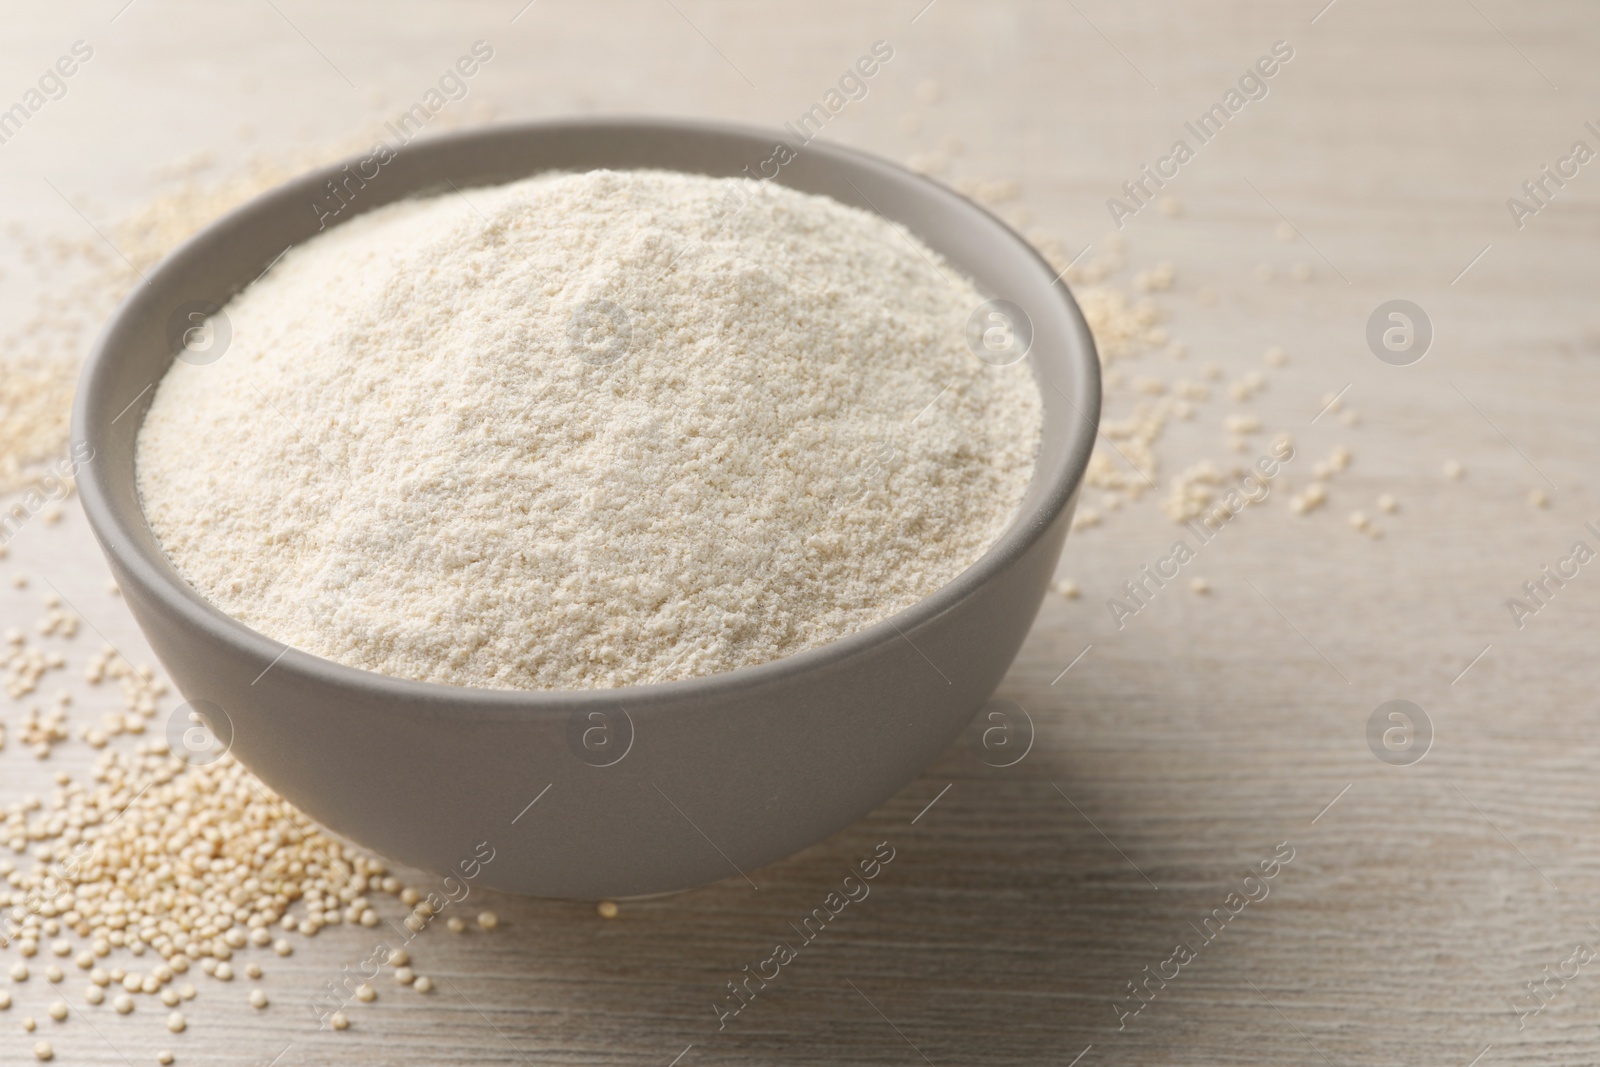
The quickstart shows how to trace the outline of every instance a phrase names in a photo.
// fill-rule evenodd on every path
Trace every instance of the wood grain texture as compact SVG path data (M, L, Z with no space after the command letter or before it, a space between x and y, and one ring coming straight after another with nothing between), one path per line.
M185 1035L167 1035L155 1011L44 1024L63 1064L148 1064L161 1046L191 1064L794 1064L1282 1064L1591 1064L1600 1059L1600 974L1588 966L1520 1030L1512 999L1600 933L1595 644L1600 578L1586 567L1518 630L1505 602L1600 520L1593 479L1600 326L1594 304L1600 172L1588 165L1518 230L1504 202L1600 123L1596 12L1577 0L1519 7L1499 0L1172 3L894 2L598 4L497 2L214 7L189 0L142 0L110 22L116 3L10 11L0 54L5 104L76 37L93 39L97 59L0 154L0 215L95 240L40 179L48 178L103 224L159 188L153 169L203 147L217 168L362 131L410 104L477 37L497 48L468 101L509 117L620 111L711 115L776 125L807 109L876 38L893 42L896 57L826 134L901 159L961 140L945 178L1017 178L1031 222L1068 248L1106 250L1106 198L1158 156L1276 40L1291 42L1295 59L1170 184L1185 214L1139 213L1124 229L1130 268L1173 261L1180 284L1160 298L1187 360L1148 354L1121 367L1169 380L1215 360L1225 377L1193 422L1173 424L1158 445L1162 481L1198 458L1227 459L1221 417L1245 409L1295 436L1299 452L1265 506L1243 512L1183 572L1211 580L1210 596L1173 584L1118 630L1103 601L1180 534L1148 498L1071 537L1059 573L1082 584L1082 599L1051 597L997 697L1026 707L1037 732L1015 767L987 767L964 741L890 803L829 841L742 880L624 907L609 923L583 905L497 898L497 934L427 932L412 953L440 987L427 998L385 986L346 1033L317 1032L305 1000L369 948L370 932L330 928L287 960L264 958L270 1011L246 1006L248 982L204 983ZM27 528L0 568L0 625L32 624L47 579L117 646L149 659L78 516ZM880 841L897 850L865 901L851 906L724 1030L711 1006ZM1171 955L1282 841L1295 858L1123 1028L1112 1004ZM1368 313L1395 296L1422 304L1438 333L1427 358L1405 369L1379 363L1363 340ZM1367 719L1393 697L1418 702L1437 733L1427 758L1401 769L1368 750ZM88 765L81 745L38 763L13 744L0 754L0 802L48 788L48 773ZM1336 445L1354 452L1322 512L1299 518L1285 503ZM33 1039L17 1023L51 997L35 980L0 1017L0 1063L24 1062ZM1246 405L1227 401L1220 385L1261 368L1269 387ZM3 265L12 312L25 299L29 267L8 248ZM1359 426L1317 416L1325 395L1345 389ZM76 685L82 718L108 707L108 694ZM1375 541L1345 523L1359 508L1384 529ZM1262 367L1261 351L1276 343L1291 354L1282 371ZM74 677L99 640L88 630L73 648ZM1125 415L1135 396L1113 390L1106 415Z

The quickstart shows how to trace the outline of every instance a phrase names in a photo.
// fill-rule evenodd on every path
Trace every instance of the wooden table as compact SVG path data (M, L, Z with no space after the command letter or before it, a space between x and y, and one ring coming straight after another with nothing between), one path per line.
M266 970L272 1010L252 1011L241 988L205 984L185 1035L167 1035L156 1012L47 1028L61 1063L146 1063L164 1046L186 1063L939 1064L1589 1064L1600 1060L1600 962L1550 986L1540 1012L1524 987L1600 938L1595 632L1600 568L1585 566L1518 628L1506 601L1592 533L1600 313L1594 307L1600 163L1582 167L1518 228L1506 201L1581 140L1600 149L1595 10L1574 0L1519 6L1500 0L1170 3L1054 2L540 3L210 5L191 0L99 0L10 13L0 52L2 106L80 38L95 55L0 153L0 219L87 241L172 181L153 172L197 148L216 159L201 184L233 174L253 152L280 157L370 131L408 106L477 38L496 50L450 121L610 112L704 114L775 125L806 111L875 40L891 41L895 57L825 135L937 168L947 180L1015 178L1022 196L1000 206L1089 263L1110 254L1108 199L1157 160L1279 40L1294 56L1167 182L1183 213L1148 208L1125 220L1125 270L1172 261L1178 284L1155 296L1187 358L1150 353L1122 362L1107 417L1132 409L1134 375L1196 378L1209 360L1224 374L1192 422L1173 422L1157 445L1160 489L1072 536L1060 569L1084 595L1051 598L997 697L1024 707L1036 729L1030 751L1012 766L966 741L859 825L754 877L624 907L608 922L587 905L495 898L504 927L493 935L428 932L414 954L441 987L426 999L386 988L345 1033L317 1032L305 1000L365 947L362 932L337 927ZM1222 417L1246 411L1294 437L1298 453L1264 505L1246 510L1120 630L1104 601L1183 533L1159 511L1168 478L1194 461L1252 459L1227 448ZM47 579L130 656L148 655L105 575L81 514L28 527L0 566L0 625L31 624ZM712 1004L880 841L896 854L872 889L722 1030ZM1422 306L1436 333L1426 357L1407 367L1380 362L1364 336L1375 307L1400 297ZM1425 759L1392 766L1368 744L1369 719L1394 698L1420 705L1435 735ZM0 754L0 801L48 789L47 774L88 764L81 744L37 762L13 744ZM1296 516L1287 504L1338 445L1354 455L1320 511ZM16 1025L24 1010L45 1018L37 981L0 1018L0 1063L24 1062L33 1039ZM0 308L13 315L33 299L34 270L7 246ZM1252 401L1232 403L1222 386L1255 368L1268 384ZM81 685L75 715L96 715L111 697ZM88 629L72 649L73 675L100 643ZM1371 515L1381 539L1346 523L1355 509ZM1283 369L1262 363L1272 344L1289 353ZM1277 852L1271 880L1245 880Z

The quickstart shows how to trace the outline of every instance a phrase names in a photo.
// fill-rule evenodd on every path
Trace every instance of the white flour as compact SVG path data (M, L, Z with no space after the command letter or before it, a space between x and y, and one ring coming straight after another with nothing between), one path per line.
M138 442L139 487L151 525L176 568L210 602L265 635L341 663L401 677L467 686L532 689L609 687L711 674L787 656L865 628L929 595L977 559L1012 518L1031 475L1040 431L1040 399L1026 362L995 368L975 358L964 340L967 318L983 298L947 263L875 215L765 182L739 212L724 215L734 182L665 172L563 174L388 206L333 229L298 248L226 307L232 346L208 366L178 361L160 384Z

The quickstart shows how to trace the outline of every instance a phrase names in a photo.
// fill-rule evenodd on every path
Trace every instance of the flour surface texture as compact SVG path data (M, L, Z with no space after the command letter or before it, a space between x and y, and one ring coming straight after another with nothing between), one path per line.
M1014 517L1032 473L1040 434L1040 399L1027 363L991 367L967 348L966 321L984 298L948 263L879 216L772 184L650 171L561 174L385 206L294 249L224 309L233 337L221 359L202 365L178 360L160 383L137 444L138 483L146 514L170 561L203 597L262 634L339 663L405 678L476 687L524 689L602 688L700 676L774 660L858 631L928 596L976 560Z

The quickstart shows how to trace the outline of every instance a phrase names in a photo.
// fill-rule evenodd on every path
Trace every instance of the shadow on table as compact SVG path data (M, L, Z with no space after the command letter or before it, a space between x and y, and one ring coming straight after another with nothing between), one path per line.
M661 898L621 903L617 918L600 919L592 905L497 898L505 929L492 942L492 965L454 978L475 1004L518 1002L528 1014L497 1022L520 1050L616 1063L667 1064L691 1045L692 1062L910 1063L1070 1062L1087 1044L1130 1062L1195 1030L1195 1000L1222 986L1235 999L1250 968L1250 946L1292 861L1264 880L1257 864L1274 859L1276 840L1240 844L1212 822L1185 829L1184 813L1213 807L1203 795L1174 795L1172 782L1156 787L1150 752L1075 749L1074 716L1092 714L1099 698L1081 687L1070 696L1050 697L1029 710L1037 735L1023 758L997 757L980 736L995 723L986 713L924 776L858 823L796 856L748 873L759 889L737 876L716 885ZM1232 911L1252 870L1255 899ZM1178 943L1191 946L1187 963L1174 960Z

